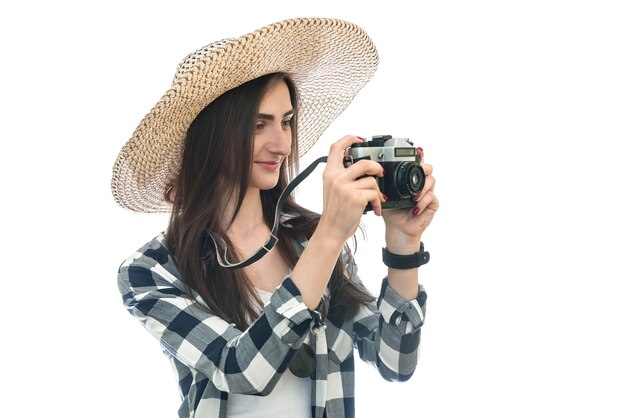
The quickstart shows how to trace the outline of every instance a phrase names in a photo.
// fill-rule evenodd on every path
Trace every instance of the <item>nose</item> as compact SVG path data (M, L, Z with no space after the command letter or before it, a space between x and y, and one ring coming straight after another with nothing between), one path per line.
M290 155L291 150L292 134L291 129L282 129L282 127L279 127L273 130L270 140L269 148L271 152L284 156Z

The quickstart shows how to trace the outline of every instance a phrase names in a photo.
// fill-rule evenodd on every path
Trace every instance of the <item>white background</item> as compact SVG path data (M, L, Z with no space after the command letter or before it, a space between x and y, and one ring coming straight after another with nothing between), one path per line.
M0 69L2 216L2 389L0 416L174 417L178 406L177 386L157 343L123 308L116 286L116 267L133 251L165 227L167 217L133 214L115 206L108 187L115 157L140 120L167 89L178 63L189 52L219 38L238 36L287 17L318 16L342 18L357 23L369 33L380 52L378 73L308 155L313 159L326 153L329 145L346 133L368 136L385 133L413 138L434 166L441 209L423 238L433 257L420 276L430 295L420 364L412 380L403 384L384 382L370 367L357 364L357 409L359 416L480 417L626 416L626 377L624 237L626 233L622 153L626 132L626 14L619 1L430 1L402 2L324 1L296 2L265 0L250 5L231 1L19 2L4 2L0 9L1 60ZM362 279L376 293L384 271L379 260L383 223L370 214L364 218L368 238L357 251ZM320 209L319 169L298 191L303 204Z

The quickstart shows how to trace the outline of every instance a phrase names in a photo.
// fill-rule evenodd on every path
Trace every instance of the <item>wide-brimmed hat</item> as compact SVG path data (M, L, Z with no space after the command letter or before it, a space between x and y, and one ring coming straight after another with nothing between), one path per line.
M214 42L188 55L179 65L172 85L140 123L131 137L121 150L113 167L112 192L117 203L130 210L140 212L167 212L171 208L164 198L166 185L178 175L184 139L189 126L198 114L210 103L225 92L253 79L271 73L280 72L289 73L299 92L298 141L300 156L309 150L332 121L341 114L357 93L373 76L378 64L377 50L369 37L360 27L342 20L318 18L299 18L277 22L240 37Z

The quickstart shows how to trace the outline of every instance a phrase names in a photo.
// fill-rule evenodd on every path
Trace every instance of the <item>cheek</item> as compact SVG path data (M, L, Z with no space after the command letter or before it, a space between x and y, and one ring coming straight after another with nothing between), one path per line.
M256 138L254 139L253 140L253 144L251 149L252 155L253 156L257 155L262 149L263 147L264 142L262 138Z

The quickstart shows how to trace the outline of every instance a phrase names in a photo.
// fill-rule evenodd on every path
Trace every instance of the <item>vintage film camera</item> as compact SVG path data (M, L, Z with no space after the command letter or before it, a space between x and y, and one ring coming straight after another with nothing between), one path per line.
M348 155L344 160L344 166L348 166L362 159L369 159L380 163L383 167L385 173L383 177L376 177L380 191L388 197L388 201L382 204L383 209L392 208L401 208L414 207L415 203L410 199L421 192L425 183L425 174L420 164L420 156L412 142L406 138L394 138L390 135L375 136L369 141L354 143L348 151ZM365 211L372 211L371 204L367 204Z

